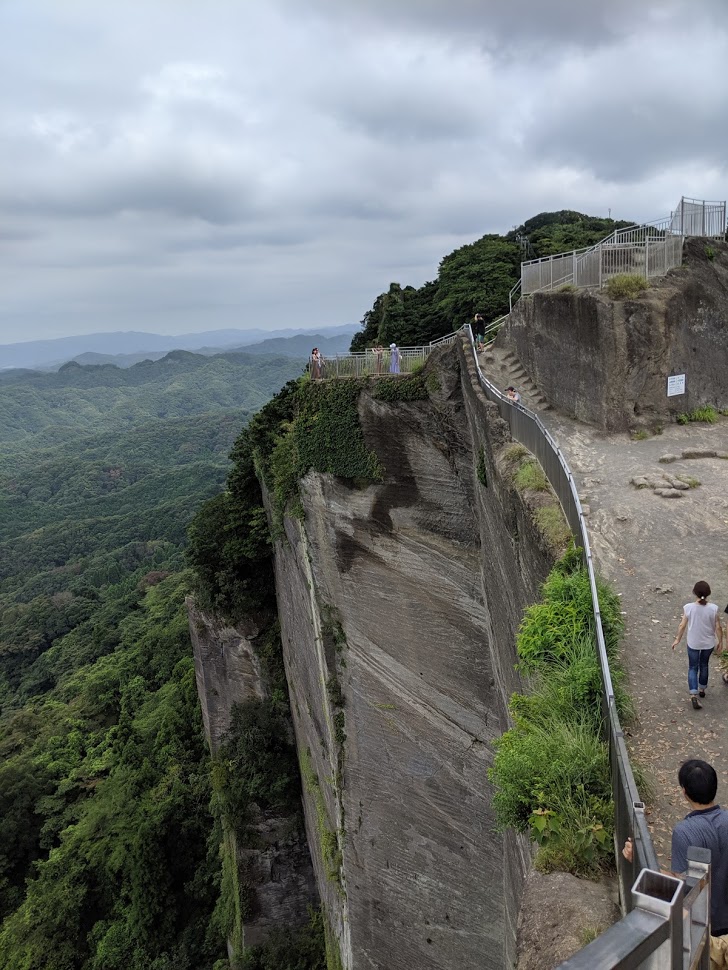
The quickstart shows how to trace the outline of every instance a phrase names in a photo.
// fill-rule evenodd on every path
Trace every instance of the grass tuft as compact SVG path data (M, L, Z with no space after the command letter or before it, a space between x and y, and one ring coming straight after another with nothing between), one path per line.
M609 279L605 286L605 290L608 296L613 300L626 299L634 299L648 288L648 282L644 277L633 274L617 274Z

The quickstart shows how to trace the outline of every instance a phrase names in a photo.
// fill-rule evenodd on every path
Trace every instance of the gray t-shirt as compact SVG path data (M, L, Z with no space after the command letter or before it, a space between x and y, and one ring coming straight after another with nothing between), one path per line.
M687 866L687 851L690 846L706 848L711 851L711 933L716 936L720 931L728 933L728 812L717 805L710 808L691 812L673 829L671 867L674 873L686 872Z
M712 603L701 604L696 601L683 606L684 614L688 617L687 634L687 645L694 650L711 649L716 646L716 635L715 630L718 608L716 604Z

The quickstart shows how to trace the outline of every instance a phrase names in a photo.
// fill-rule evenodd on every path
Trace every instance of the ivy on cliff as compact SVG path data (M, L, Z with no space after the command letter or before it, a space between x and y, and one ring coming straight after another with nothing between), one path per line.
M281 535L284 512L301 515L301 506L297 502L299 481L310 469L344 478L358 484L381 480L382 469L375 453L366 447L358 415L358 400L363 388L371 386L365 379L317 382L302 379L288 383L251 421L237 440L230 456L234 464L227 482L227 491L203 505L189 529L188 557L198 577L198 602L233 621L249 610L271 610L274 604L270 538L259 478L266 484L271 500L275 534ZM386 400L416 400L427 395L421 374L397 380L382 379L378 396Z

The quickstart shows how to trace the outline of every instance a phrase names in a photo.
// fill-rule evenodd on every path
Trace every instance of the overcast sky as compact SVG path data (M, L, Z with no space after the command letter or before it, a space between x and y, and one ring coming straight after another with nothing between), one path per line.
M616 218L649 219L667 215L682 194L721 200L728 194L728 2L721 0L338 0L0 0L0 343L96 331L133 329L170 333L231 327L327 326L357 321L392 280L417 285L435 277L440 257L487 232L504 232L540 211L569 208Z

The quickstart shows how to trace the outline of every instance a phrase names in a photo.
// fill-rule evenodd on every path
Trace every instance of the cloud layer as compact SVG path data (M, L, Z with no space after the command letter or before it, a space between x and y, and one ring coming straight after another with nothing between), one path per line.
M565 0L450 0L351 0L246 2L177 0L131 1L124 6L47 0L5 0L0 13L0 153L0 343L106 329L142 329L169 332L233 326L330 325L357 320L392 279L417 285L434 276L441 256L486 232L501 232L542 210L568 208L638 220L667 214L681 194L725 198L728 90L719 80L728 54L728 10L722 0L665 0L601 5Z

